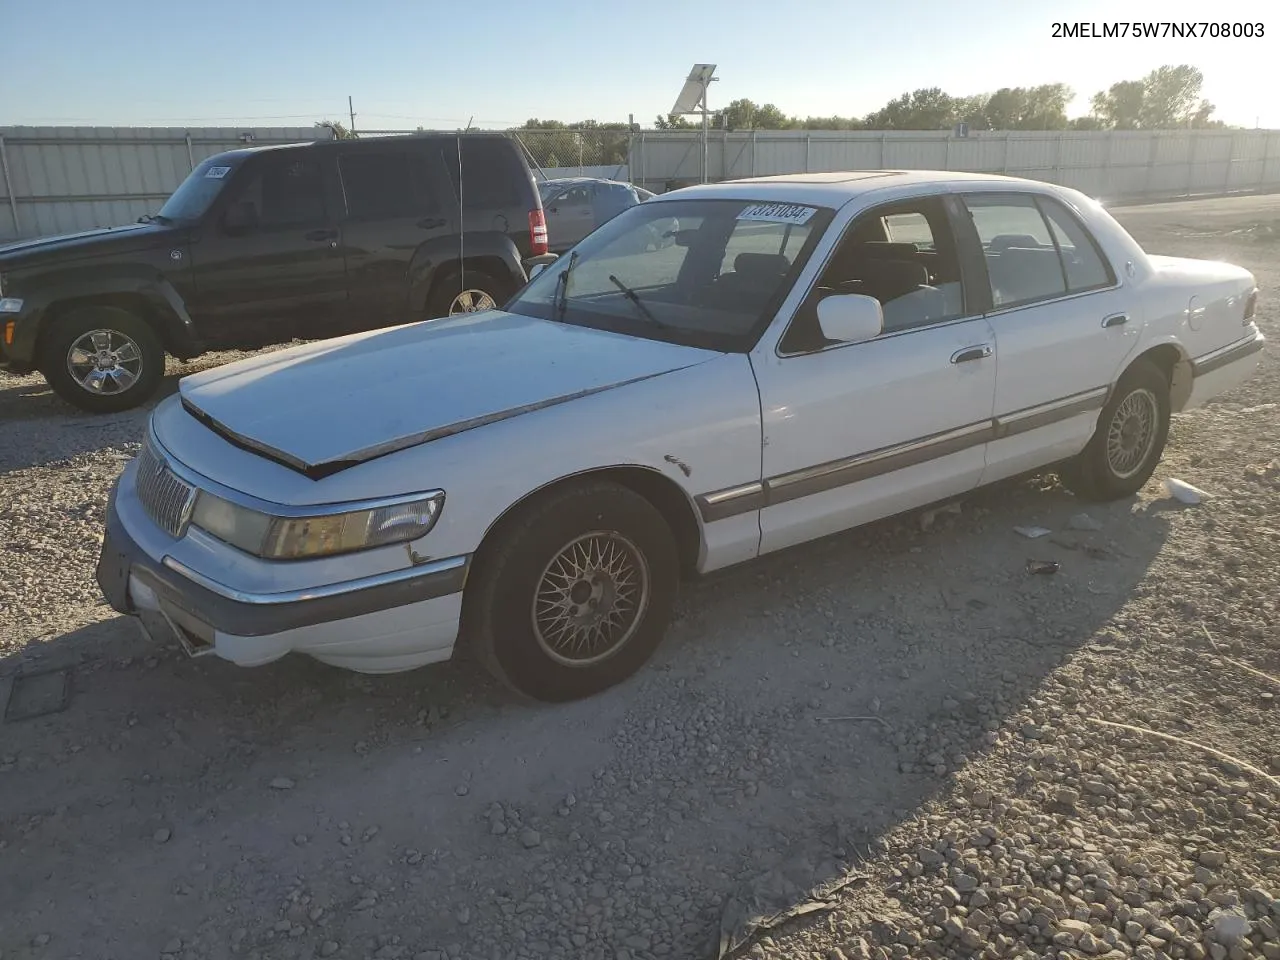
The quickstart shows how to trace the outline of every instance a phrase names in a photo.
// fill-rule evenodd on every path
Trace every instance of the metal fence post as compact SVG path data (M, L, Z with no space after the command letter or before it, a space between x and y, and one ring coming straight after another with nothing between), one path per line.
M811 137L806 131L805 144L805 165L804 172L807 173L811 172Z
M1006 129L1003 142L1003 155L1002 174L1007 175L1009 171L1009 160L1011 137L1011 132Z
M1193 133L1189 132L1188 169L1187 183L1185 194L1189 196L1194 192L1194 188L1196 177L1196 171L1197 149L1199 138Z
M1238 135L1233 132L1230 139L1224 186L1224 193L1229 193L1231 189L1232 173L1232 168L1235 161Z
M1154 172L1158 150L1158 145L1160 137L1157 132L1152 132L1149 143L1146 180L1143 187L1143 195L1150 195L1153 191L1153 186Z
M189 166L189 171L194 169L195 164L193 154L192 137L188 131L185 135L185 143Z
M879 140L880 153L878 166L880 170L887 169L886 158L886 144L887 134L882 131Z
M757 138L757 132L754 128L751 132L751 149L750 176L754 178L756 176Z
M21 231L17 201L12 184L5 146L5 137L0 133L0 169L3 175L3 181L8 198L13 222L15 238L21 236Z

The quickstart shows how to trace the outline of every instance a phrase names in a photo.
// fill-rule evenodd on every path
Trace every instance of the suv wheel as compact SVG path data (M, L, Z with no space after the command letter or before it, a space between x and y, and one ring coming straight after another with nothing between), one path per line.
M92 306L74 310L55 320L44 341L40 367L50 386L58 396L80 409L93 413L115 412L138 406L154 395L164 371L164 350L152 327L135 315L118 307Z
M430 318L438 318L493 309L506 302L511 292L508 285L486 272L469 268L463 276L454 271L440 279L428 300L428 313Z

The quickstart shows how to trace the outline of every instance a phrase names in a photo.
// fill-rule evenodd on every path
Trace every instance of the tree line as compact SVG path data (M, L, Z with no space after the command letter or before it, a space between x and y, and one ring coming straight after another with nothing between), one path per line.
M1201 97L1203 74L1196 67L1185 65L1159 67L1140 79L1118 82L1091 97L1091 113L1069 120L1065 110L1076 94L1067 84L1058 83L1024 87L1006 87L987 94L954 96L935 86L907 92L863 117L791 117L772 103L758 105L747 99L736 99L708 119L715 128L733 130L774 129L847 130L946 130L964 122L971 130L1115 130L1224 127L1223 121L1212 119L1213 105ZM701 124L680 115L658 116L656 126L660 129L691 129Z

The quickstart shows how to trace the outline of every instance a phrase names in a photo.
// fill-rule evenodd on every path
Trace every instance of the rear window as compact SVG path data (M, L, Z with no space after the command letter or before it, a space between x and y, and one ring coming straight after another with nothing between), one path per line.
M447 142L445 149L446 162L456 189L460 191L464 206L505 208L522 207L526 204L529 180L528 169L520 160L514 144L505 138L473 137L463 135ZM458 144L460 140L462 149L461 180L459 184Z
M425 151L356 152L339 158L339 167L349 215L354 219L379 219L418 215L436 211L439 207L439 200L432 191L428 167L429 157Z

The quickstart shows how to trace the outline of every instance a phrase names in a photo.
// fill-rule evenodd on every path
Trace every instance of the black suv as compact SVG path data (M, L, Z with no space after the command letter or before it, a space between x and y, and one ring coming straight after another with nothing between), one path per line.
M496 134L427 135L239 149L201 161L157 213L134 225L0 246L0 365L17 374L39 369L59 396L88 412L122 411L151 397L163 373L165 352L186 361L209 349L253 348L297 338L315 339L501 305L526 280L525 261L546 253L547 233L538 189L517 142Z

